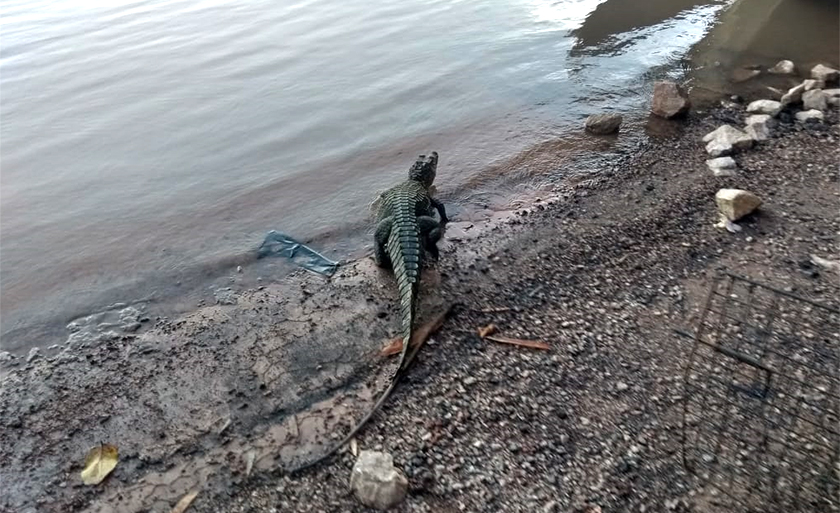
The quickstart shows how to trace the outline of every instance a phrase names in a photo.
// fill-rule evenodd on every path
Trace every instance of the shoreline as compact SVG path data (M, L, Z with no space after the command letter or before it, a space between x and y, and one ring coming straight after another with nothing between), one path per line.
M390 451L409 479L410 494L401 511L500 510L569 511L593 504L608 511L698 502L703 487L678 464L674 410L679 404L681 368L687 345L669 330L691 326L714 275L726 268L836 306L833 271L805 274L796 263L806 254L836 259L837 213L838 111L829 110L826 125L783 124L773 138L736 157L744 171L736 178L714 178L704 164L702 136L720 124L743 116L743 106L731 106L689 116L672 136L650 142L610 163L611 171L595 179L565 186L474 236L463 225L448 232L439 265L424 272L420 313L424 320L450 302L462 304L423 350L406 380L358 437L360 448ZM94 343L47 358L40 356L0 374L0 459L13 462L0 472L10 491L0 506L19 511L168 511L186 492L201 490L189 511L362 510L345 486L354 459L347 451L298 477L284 477L276 469L321 451L353 417L363 416L394 366L374 356L395 330L396 304L392 279L365 258L342 267L331 281L296 270L285 280L239 294L235 304L209 306L175 320L157 318L149 331ZM749 217L738 235L715 228L714 191L727 185L748 188L766 199L759 215ZM103 486L83 487L77 478L87 449L103 441L119 446L121 462ZM476 327L494 322L506 336L547 341L552 350L544 352L492 344L475 336Z

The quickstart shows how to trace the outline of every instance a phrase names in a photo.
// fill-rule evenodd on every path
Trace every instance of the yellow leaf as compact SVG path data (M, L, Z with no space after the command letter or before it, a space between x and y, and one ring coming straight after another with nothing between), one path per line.
M190 493L181 498L181 499L171 511L170 513L184 513L189 507L198 494L198 491L194 491Z
M105 478L116 466L118 459L118 450L116 446L108 444L103 444L90 450L86 458L85 466L81 474L82 481L87 485L95 485L101 483Z

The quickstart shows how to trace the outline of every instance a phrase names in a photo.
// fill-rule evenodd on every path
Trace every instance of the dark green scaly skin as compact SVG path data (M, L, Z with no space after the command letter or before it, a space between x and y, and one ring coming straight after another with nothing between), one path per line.
M438 258L437 243L442 236L443 228L448 221L444 205L430 196L430 188L435 178L438 159L437 151L428 156L421 155L409 171L409 179L384 192L381 196L376 218L377 224L375 235L375 262L381 267L392 268L397 281L400 298L402 348L398 366L389 386L366 416L346 435L342 441L325 454L315 460L290 470L290 474L309 468L331 456L353 438L388 398L404 372L405 359L410 343L414 321L420 274L424 250L429 252L434 258ZM435 209L440 216L440 223L433 217Z

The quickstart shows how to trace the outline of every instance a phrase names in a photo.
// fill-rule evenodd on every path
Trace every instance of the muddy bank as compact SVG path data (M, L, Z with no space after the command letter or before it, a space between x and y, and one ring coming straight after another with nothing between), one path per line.
M733 106L668 124L670 135L613 158L601 176L575 175L576 162L568 162L570 174L528 208L483 227L462 222L450 228L440 264L425 271L421 316L429 317L448 303L459 303L455 314L423 351L409 377L359 437L359 447L388 450L409 478L411 490L403 511L567 511L593 503L607 511L660 511L690 507L704 512L702 486L682 468L679 456L678 417L686 343L671 330L691 326L717 270L731 270L837 307L838 276L829 271L802 272L809 254L836 259L839 139L836 109L817 125L782 123L771 139L736 157L742 169L738 177L716 178L707 170L701 137L722 123L743 118L743 107ZM8 511L167 511L189 490L201 490L190 511L362 511L346 489L353 458L347 453L298 477L283 477L282 468L319 454L365 412L393 369L377 353L397 329L393 280L363 258L346 266L330 281L298 271L281 283L258 287L178 319L154 318L150 330L71 345L48 357L36 355L4 363L0 397L0 477L5 489L0 506ZM736 235L715 228L714 192L725 185L748 188L766 200L759 214L742 223L744 231ZM87 449L104 441L120 447L120 464L103 485L84 487L78 477ZM548 341L552 349L546 353L492 344L475 336L475 328L493 322L507 336Z

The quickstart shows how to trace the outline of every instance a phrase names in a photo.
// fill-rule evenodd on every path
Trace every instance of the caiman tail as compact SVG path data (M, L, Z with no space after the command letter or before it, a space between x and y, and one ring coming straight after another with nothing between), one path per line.
M401 334L403 338L403 344L397 374L402 368L410 341L415 314L415 303L417 295L420 270L421 246L418 223L415 211L413 198L406 198L406 201L399 202L394 216L394 220L386 247L391 260L395 278L397 282L400 298Z
M397 282L400 296L401 332L403 343L397 368L390 384L371 409L340 442L319 458L289 470L287 474L294 474L309 468L332 456L352 439L371 418L388 398L398 383L410 343L415 314L416 301L419 283L421 250L419 228L415 212L413 198L409 200L399 202L394 216L394 220L386 246Z

